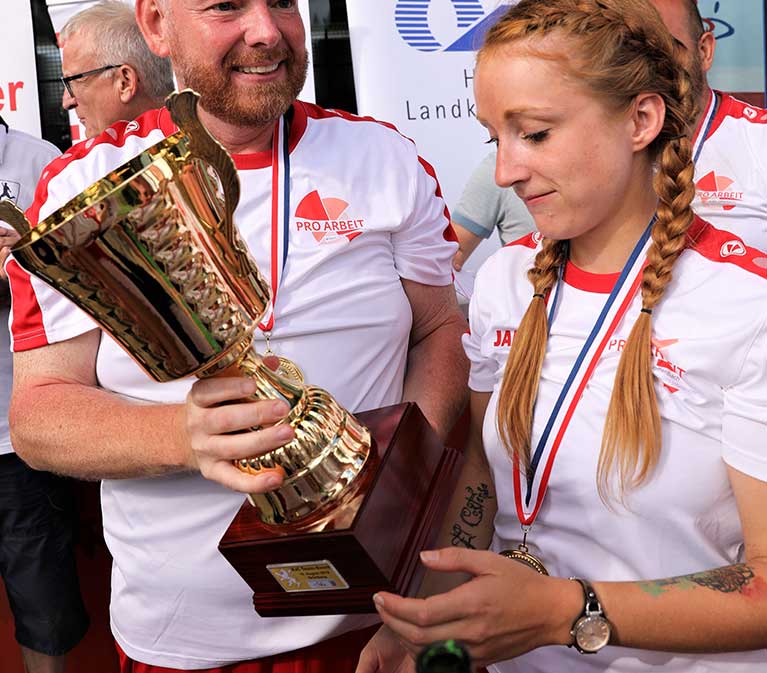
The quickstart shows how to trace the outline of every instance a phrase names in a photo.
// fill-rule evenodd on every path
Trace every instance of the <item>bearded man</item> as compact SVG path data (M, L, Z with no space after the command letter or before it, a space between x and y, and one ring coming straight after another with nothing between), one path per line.
M307 68L304 27L295 0L137 0L136 17L151 51L171 60L180 85L200 92L199 118L232 155L239 172L242 196L234 217L264 277L277 267L282 274L269 332L271 350L300 363L308 381L330 391L351 412L415 400L440 435L444 437L463 405L468 371L459 340L465 328L453 295L450 260L457 249L435 175L410 142L387 125L297 101ZM113 557L111 621L124 672L143 673L180 670L235 671L239 673L352 672L372 618L340 616L261 619L253 610L250 589L217 550L217 543L243 502L243 493L271 491L281 479L273 473L255 476L238 471L231 461L274 449L293 438L289 425L273 425L287 414L286 404L270 401L221 405L256 392L252 380L237 378L155 383L84 315L11 261L7 266L13 294L14 393L11 411L12 437L20 455L33 466L83 478L101 478L105 537ZM130 123L121 122L49 165L28 215L36 223L109 171L176 130L166 110L152 110ZM289 228L287 256L273 255L272 200L285 211L274 226ZM271 167L275 137L287 138L287 161L275 179ZM353 221L354 231L314 231L306 221ZM288 191L288 206L276 197Z
M714 90L709 86L707 75L714 62L716 41L712 31L713 26L702 20L696 0L651 0L682 49L681 56L691 77L694 94L698 103L698 114L690 124L694 137L693 155L695 164L696 197L692 205L696 213L716 226L737 235L748 245L767 251L767 115L767 110L745 103L726 93ZM743 255L742 245L735 244L723 249L723 254Z

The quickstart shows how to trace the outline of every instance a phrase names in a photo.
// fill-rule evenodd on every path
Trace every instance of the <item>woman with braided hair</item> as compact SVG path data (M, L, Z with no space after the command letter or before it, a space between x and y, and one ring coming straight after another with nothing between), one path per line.
M412 670L401 644L412 652L437 639L462 638L477 662L497 671L583 672L745 673L767 670L767 492L767 255L697 218L690 208L694 193L689 121L696 117L689 78L679 64L672 38L647 0L521 0L491 29L478 55L475 81L478 116L498 148L496 182L514 189L530 210L539 231L498 251L478 273L464 345L471 361L472 429L463 475L443 531L442 549L421 556L430 571L421 600L379 593L375 603L385 625L364 651L357 673Z

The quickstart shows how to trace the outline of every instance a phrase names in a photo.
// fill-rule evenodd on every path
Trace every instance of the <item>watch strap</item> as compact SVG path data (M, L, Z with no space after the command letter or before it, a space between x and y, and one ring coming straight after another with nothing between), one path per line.
M576 578L574 577L569 579L579 582L584 592L585 606L582 616L598 615L606 617L595 591L593 587L589 581L581 578Z

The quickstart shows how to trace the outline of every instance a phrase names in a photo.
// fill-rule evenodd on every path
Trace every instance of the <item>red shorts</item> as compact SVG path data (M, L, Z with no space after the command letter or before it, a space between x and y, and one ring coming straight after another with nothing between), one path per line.
M196 670L196 673L354 673L361 651L380 626L378 624L371 627L346 633L333 639L327 640L305 648L260 659L233 664L218 668ZM140 663L131 660L116 643L120 664L120 673L179 673L180 669L174 669Z

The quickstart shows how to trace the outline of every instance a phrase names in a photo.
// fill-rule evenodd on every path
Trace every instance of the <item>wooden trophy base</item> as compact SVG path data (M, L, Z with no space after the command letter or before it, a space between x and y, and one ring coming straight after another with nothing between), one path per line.
M446 509L452 496L461 461L460 453L456 449L445 448L415 403L405 403L356 415L370 430L374 439L373 454L359 479L360 486L338 504L313 516L310 523L288 526L266 526L260 520L257 509L246 501L219 543L220 551L254 591L253 602L257 613L263 617L361 613L375 612L371 596L380 590L410 596L415 595L425 570L419 561L419 552L433 545Z

